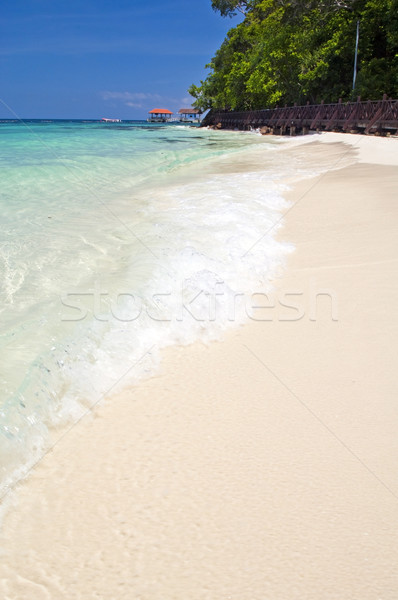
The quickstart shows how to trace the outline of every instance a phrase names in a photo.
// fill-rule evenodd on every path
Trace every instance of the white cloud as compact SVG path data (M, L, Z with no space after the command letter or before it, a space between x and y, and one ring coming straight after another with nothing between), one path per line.
M130 92L126 91L122 92L116 91L104 91L100 93L104 100L115 100L123 102L129 106L138 106L135 101L149 100L153 101L163 99L160 95L156 94L140 92Z
M190 108L195 99L189 95L179 98L161 95L155 93L145 92L117 91L105 90L100 92L100 95L104 101L109 101L110 106L116 107L122 105L135 109L144 109L149 107L158 106L166 107L176 112L181 108Z
M180 101L182 107L186 108L190 108L195 99L193 97L189 96L182 98Z

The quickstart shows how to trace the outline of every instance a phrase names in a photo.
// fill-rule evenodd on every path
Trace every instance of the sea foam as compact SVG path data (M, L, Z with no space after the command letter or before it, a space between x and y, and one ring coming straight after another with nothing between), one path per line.
M168 345L217 340L226 328L239 325L250 318L253 293L269 291L292 246L276 238L288 205L283 196L287 181L304 168L284 157L283 144L248 134L216 132L184 127L147 127L142 124L108 127L96 124L68 123L32 124L27 128L18 122L6 128L2 194L3 232L0 249L2 269L2 332L3 397L0 404L0 449L3 494L35 464L56 437L56 431L75 422L99 401L153 373L159 363L159 351Z

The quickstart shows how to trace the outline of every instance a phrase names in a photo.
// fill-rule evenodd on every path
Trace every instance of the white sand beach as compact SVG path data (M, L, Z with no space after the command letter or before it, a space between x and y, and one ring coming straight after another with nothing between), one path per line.
M398 139L329 133L293 140L289 150L309 157L321 151L332 168L315 179L298 181L289 194L290 206L279 238L296 244L272 297L255 299L248 324L228 332L220 342L171 348L164 352L159 374L109 400L65 435L15 492L16 503L5 516L1 537L0 596L6 600L112 600L395 600L398 596L398 387L396 374L398 283ZM348 167L343 160L348 150L355 157Z

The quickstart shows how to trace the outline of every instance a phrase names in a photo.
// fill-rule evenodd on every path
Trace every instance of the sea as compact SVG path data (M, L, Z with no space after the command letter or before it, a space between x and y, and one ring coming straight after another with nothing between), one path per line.
M58 436L101 402L111 402L113 394L157 372L162 347L219 339L225 331L253 318L253 295L270 291L293 246L278 235L289 205L285 198L291 179L308 174L304 165L285 152L287 145L283 140L247 132L225 132L185 125L140 122L104 123L96 121L49 120L4 121L0 121L0 312L1 384L0 413L0 497L6 495L31 469L56 441Z

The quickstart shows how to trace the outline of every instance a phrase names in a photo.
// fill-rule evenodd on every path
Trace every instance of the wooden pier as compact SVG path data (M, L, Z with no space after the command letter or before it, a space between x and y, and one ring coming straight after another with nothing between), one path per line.
M334 131L382 135L388 134L393 135L398 133L398 100L388 99L385 95L381 101L361 101L359 97L356 102L340 102L332 104L306 105L242 112L234 111L221 111L211 110L202 121L202 126L210 126L220 129L238 129L243 130L260 129L263 134L292 135L305 134L311 131Z

